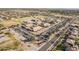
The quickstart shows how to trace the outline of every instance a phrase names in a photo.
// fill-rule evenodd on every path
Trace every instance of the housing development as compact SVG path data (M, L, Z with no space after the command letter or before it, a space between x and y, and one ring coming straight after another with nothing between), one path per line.
M79 49L79 10L58 9L31 9L13 8L15 9L11 8L1 8L0 11L0 51L78 51Z

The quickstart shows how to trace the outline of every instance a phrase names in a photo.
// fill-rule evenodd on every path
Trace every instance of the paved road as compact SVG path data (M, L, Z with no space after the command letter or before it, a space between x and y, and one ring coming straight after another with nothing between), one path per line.
M55 38L55 42L52 44L51 45L47 50L50 51L50 50L54 50L57 46L62 40L61 37L66 33L69 28L70 27L66 28L64 32L62 32L62 33L56 40Z
M57 41L57 40L61 35L59 36L54 38L49 41L43 46L38 50L41 51L46 51L52 44L53 42L54 47L56 45ZM61 31L61 34L63 34L64 31ZM67 25L65 29L66 31L66 28L70 25Z

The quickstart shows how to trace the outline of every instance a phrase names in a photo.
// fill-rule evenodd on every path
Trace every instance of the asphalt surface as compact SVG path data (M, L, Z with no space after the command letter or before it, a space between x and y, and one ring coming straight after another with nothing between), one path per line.
M45 44L45 45L41 47L38 51L46 51L52 44L53 46L53 47L57 45L58 41L57 43L58 38L62 35L64 31L61 31L61 35L60 35L57 37L52 38L52 39ZM67 25L67 27L68 27L68 26Z

